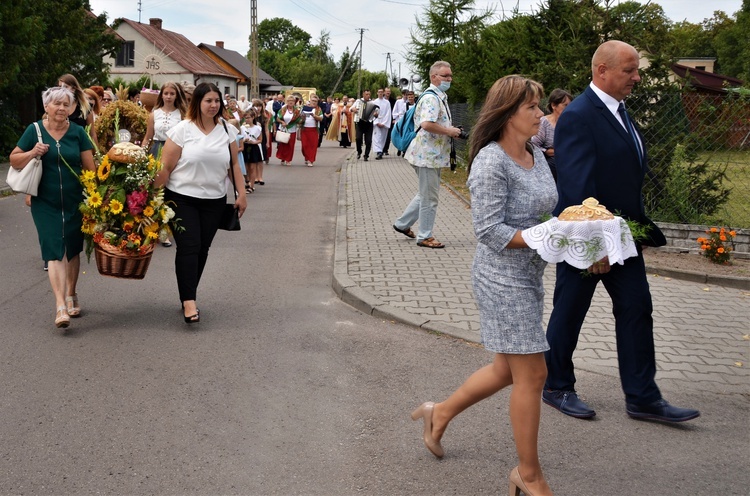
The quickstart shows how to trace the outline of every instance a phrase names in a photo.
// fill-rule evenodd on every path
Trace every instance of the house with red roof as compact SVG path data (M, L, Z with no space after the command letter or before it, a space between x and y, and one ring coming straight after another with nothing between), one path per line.
M230 67L222 66L191 42L182 34L163 29L162 20L158 18L150 18L148 24L122 18L113 22L113 28L122 39L122 47L115 57L110 57L107 61L111 67L111 75L113 79L119 77L128 82L135 81L147 74L151 79L153 88L158 90L164 82L188 82L196 85L203 82L213 83L220 88L223 94L237 94L239 84L247 77Z

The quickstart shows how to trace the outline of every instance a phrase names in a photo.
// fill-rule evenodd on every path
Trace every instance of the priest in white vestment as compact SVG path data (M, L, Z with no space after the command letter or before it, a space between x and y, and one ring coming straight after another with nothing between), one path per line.
M379 108L378 116L373 122L374 126L373 133L373 147L376 154L376 160L382 159L385 145L387 138L388 132L390 128L392 119L390 101L384 98L384 89L377 89L378 98L374 102Z

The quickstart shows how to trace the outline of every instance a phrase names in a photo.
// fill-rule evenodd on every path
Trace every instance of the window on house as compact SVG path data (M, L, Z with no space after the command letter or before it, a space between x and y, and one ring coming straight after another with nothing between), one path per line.
M116 57L115 64L116 67L134 67L135 63L134 62L134 47L135 41L124 41Z
M696 66L696 69L705 71L706 70L706 66Z

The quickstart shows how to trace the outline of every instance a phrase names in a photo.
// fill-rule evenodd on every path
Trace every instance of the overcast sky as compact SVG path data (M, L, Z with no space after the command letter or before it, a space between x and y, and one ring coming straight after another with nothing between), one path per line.
M365 28L363 43L363 67L371 71L386 70L387 52L391 54L393 72L402 77L408 77L409 70L404 57L416 15L421 15L429 0L258 0L258 22L275 17L284 17L310 34L315 42L323 28L330 33L331 49L336 61L347 47L352 52L360 38L358 28ZM249 0L111 0L90 0L91 8L97 15L106 11L109 23L121 16L138 22L140 5L140 22L148 23L149 18L157 17L163 19L163 29L180 33L196 44L203 43L215 45L216 41L224 41L226 48L245 54L249 51L250 19L251 12ZM723 10L730 16L741 8L741 0L662 0L654 2L662 6L668 18L674 21L700 22L704 19L712 16L715 10ZM531 12L537 9L540 0L496 1L478 0L474 3L478 9L494 8L496 20L500 20L517 6L521 12Z

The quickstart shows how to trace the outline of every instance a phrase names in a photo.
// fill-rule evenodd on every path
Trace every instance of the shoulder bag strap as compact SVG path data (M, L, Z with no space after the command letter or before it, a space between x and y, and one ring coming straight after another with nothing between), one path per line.
M39 143L43 144L43 140L38 122L34 122L34 127L35 125L38 141Z
M231 179L235 200L236 203L238 197L237 192L236 184L235 183L233 161L231 146L231 138L228 133L228 131L225 120L221 118L221 121L227 135L230 139L228 145L229 152L230 158L229 164Z

